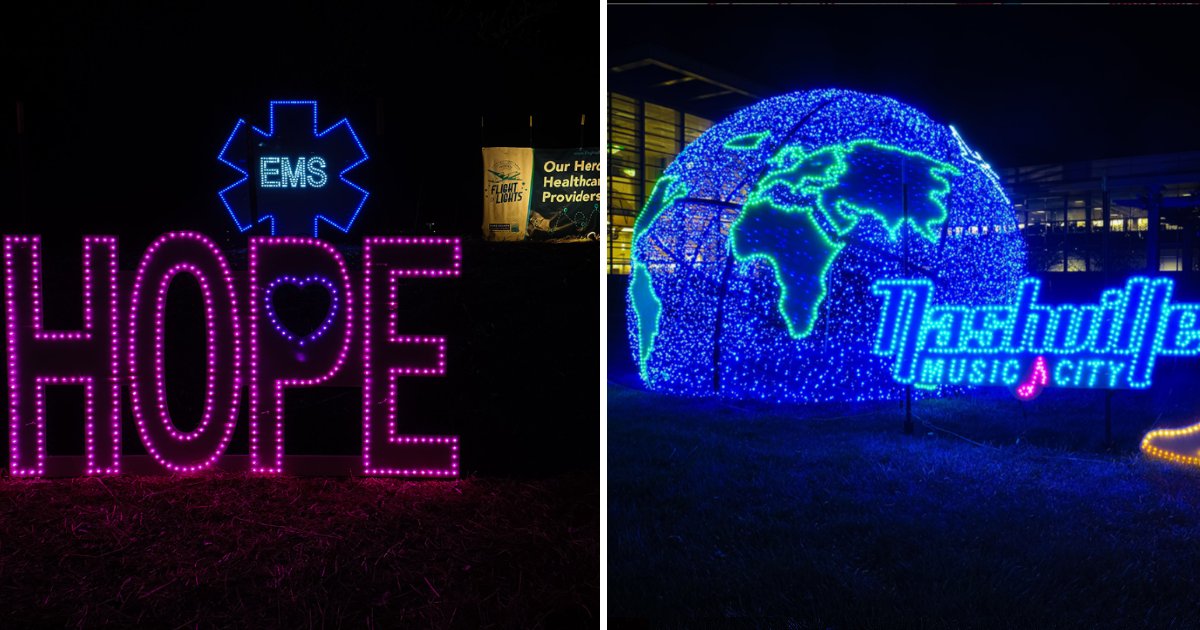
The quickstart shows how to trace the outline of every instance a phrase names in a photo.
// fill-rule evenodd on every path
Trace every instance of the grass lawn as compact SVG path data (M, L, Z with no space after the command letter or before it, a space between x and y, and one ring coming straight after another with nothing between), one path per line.
M595 474L568 474L536 480L469 477L460 480L413 482L389 479L255 478L228 473L182 477L129 477L34 481L0 480L0 625L10 628L111 626L157 628L232 627L465 627L574 627L599 623L599 484Z
M1193 422L1196 393L1187 387L1147 392L1118 392L1113 396L1114 444L1104 443L1103 392L1051 389L1024 406L1005 391L987 390L954 398L916 401L917 435L903 436L901 403L798 406L683 399L645 392L626 381L608 383L608 610L615 628L630 620L652 620L659 625L692 627L701 619L741 620L755 626L840 628L881 627L965 628L976 627L1196 628L1200 623L1200 473L1146 460L1137 451L1142 433L1153 426L1181 426Z

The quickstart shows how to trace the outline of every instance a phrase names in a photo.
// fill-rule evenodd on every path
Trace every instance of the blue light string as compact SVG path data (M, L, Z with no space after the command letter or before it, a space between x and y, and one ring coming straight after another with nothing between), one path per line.
M311 100L281 100L269 102L269 125L266 131L248 123L243 119L239 119L224 143L218 155L218 160L238 172L241 176L238 180L218 191L218 196L239 232L245 232L254 226L252 222L242 223L228 198L228 193L249 180L249 175L246 170L226 158L229 147L243 126L247 126L262 138L272 138L276 132L275 121L276 106L310 106L312 113L312 132L314 138L320 139L325 137L333 131L344 126L362 156L341 170L338 176L340 181L362 194L348 220L343 225L322 213L315 214L313 218L313 236L317 238L319 225L322 221L344 233L348 233L361 212L370 193L365 189L346 177L347 173L367 160L369 157L360 139L347 118L341 119L323 131L318 131L318 102ZM259 222L270 219L271 234L275 235L275 217L268 213L260 217Z

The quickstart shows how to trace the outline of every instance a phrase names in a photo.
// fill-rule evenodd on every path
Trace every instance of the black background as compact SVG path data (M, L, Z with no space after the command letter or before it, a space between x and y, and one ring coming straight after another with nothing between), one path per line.
M461 434L464 472L539 474L571 469L598 470L599 249L596 243L565 245L493 244L481 242L481 146L599 146L598 37L595 8L571 3L449 2L381 10L301 2L195 7L163 3L61 5L39 13L5 9L0 120L4 164L0 170L0 230L43 235L47 328L79 327L81 235L114 233L121 238L121 267L133 270L149 242L166 230L197 230L218 241L235 268L244 268L245 235L238 234L215 193L236 178L215 156L238 117L263 126L271 99L318 99L321 128L348 116L370 155L354 178L372 193L349 237L322 230L357 268L358 246L365 235L446 233L464 237L464 274L459 280L407 285L402 292L414 306L405 331L444 333L450 340L448 377L411 384L401 391L411 406L414 432ZM288 394L288 452L358 453L360 437L360 390L323 388ZM168 316L169 403L181 428L195 423L202 394L199 297L193 281L172 286ZM49 449L58 455L81 452L82 396L64 388L50 397ZM125 452L142 453L125 397ZM245 452L245 401L231 452Z
M763 89L759 97L815 88L842 88L890 96L960 130L967 142L998 168L1200 149L1200 118L1196 98L1195 7L1131 6L980 6L767 6L611 7L609 14L609 65L632 61L648 43L705 64Z

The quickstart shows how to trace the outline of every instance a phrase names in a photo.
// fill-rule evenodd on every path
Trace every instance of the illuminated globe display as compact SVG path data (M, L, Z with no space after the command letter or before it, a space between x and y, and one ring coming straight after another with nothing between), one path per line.
M628 309L631 344L643 381L650 389L683 395L796 402L887 399L901 396L905 388L892 378L890 358L872 352L883 302L871 285L881 279L926 279L934 283L938 303L969 305L999 304L1012 300L1025 269L1026 249L1012 209L995 173L955 130L894 99L844 90L815 90L774 97L740 111L708 130L681 153L659 179L634 227Z

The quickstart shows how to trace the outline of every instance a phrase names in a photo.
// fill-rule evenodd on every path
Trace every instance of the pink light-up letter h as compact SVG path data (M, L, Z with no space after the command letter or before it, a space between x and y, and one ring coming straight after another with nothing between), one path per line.
M459 468L458 436L425 436L400 434L398 426L401 422L396 379L403 377L433 377L445 375L445 337L398 334L396 314L411 306L398 304L396 288L401 278L442 278L459 276L461 264L461 246L458 238L420 237L377 237L365 239L363 253L363 355L364 365L363 392L364 410L363 461L366 474L435 477L457 476Z
M44 331L40 243L37 236L6 236L4 240L6 329L9 395L10 465L13 476L39 476L45 474L46 452L45 389L47 385L84 386L86 395L85 418L86 474L115 474L119 472L120 449L120 364L118 326L117 238L90 236L83 240L83 329L71 331Z

